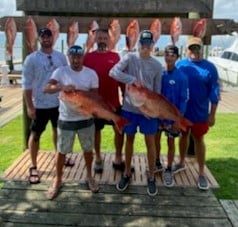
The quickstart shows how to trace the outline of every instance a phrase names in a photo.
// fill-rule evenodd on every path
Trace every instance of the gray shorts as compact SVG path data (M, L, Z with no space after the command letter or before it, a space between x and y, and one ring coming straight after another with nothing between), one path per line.
M62 154L66 154L72 152L75 138L75 135L77 135L82 149L85 152L92 152L94 146L94 142L95 126L93 123L91 126L84 128L76 130L66 130L58 128L57 129L58 134L57 145L58 152L59 152Z

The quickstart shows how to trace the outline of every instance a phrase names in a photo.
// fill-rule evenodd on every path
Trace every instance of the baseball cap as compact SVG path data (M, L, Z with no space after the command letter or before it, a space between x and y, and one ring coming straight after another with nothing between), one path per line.
M153 45L153 36L152 32L148 30L145 30L141 32L140 36L139 41L141 45L145 45L150 46L152 43Z
M50 29L46 28L41 28L38 33L39 37L41 37L45 35L50 36L52 36L52 33Z
M193 45L197 45L201 47L203 44L202 40L200 39L202 38L196 37L191 37L188 39L187 46L188 47Z
M84 50L81 46L75 45L73 46L71 46L68 50L68 54L77 54L82 56L84 54Z
M179 55L179 50L177 46L171 45L169 45L165 47L165 53L176 54L178 57Z

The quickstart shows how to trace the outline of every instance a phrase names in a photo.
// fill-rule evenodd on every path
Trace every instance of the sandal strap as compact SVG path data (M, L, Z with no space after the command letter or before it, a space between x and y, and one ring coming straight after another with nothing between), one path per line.
M91 178L93 179L87 179L87 183L89 188L92 192L98 192L99 188L98 184L96 183L95 179Z
M38 176L38 173L33 174L34 169L36 171L37 171L37 167L35 166L31 167L29 169L29 175L32 176Z

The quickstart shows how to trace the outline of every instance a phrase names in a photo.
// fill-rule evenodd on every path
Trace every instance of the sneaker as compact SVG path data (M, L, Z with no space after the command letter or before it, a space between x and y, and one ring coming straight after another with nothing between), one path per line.
M148 179L147 193L151 196L155 196L158 192L158 189L156 185L155 178L151 179Z
M156 160L155 168L154 173L156 173L164 171L164 167L163 166L159 160Z
M175 186L174 185L173 172L171 170L167 169L163 172L163 182L164 186L169 187Z
M185 170L186 169L185 165L177 164L175 164L172 168L172 170L174 174L177 173L178 173Z
M198 182L198 188L202 190L208 190L209 189L209 185L207 179L204 175L199 175Z
M120 191L125 191L127 188L129 184L130 180L131 177L130 177L126 175L122 175L122 177L118 184L116 186L117 190Z
M95 161L94 168L95 173L102 173L103 171L103 164L102 160L98 162Z

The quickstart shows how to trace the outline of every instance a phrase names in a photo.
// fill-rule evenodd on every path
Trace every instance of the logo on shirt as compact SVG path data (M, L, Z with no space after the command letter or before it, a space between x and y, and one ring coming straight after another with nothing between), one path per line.
M169 84L172 85L174 85L176 82L173 80L169 80Z

